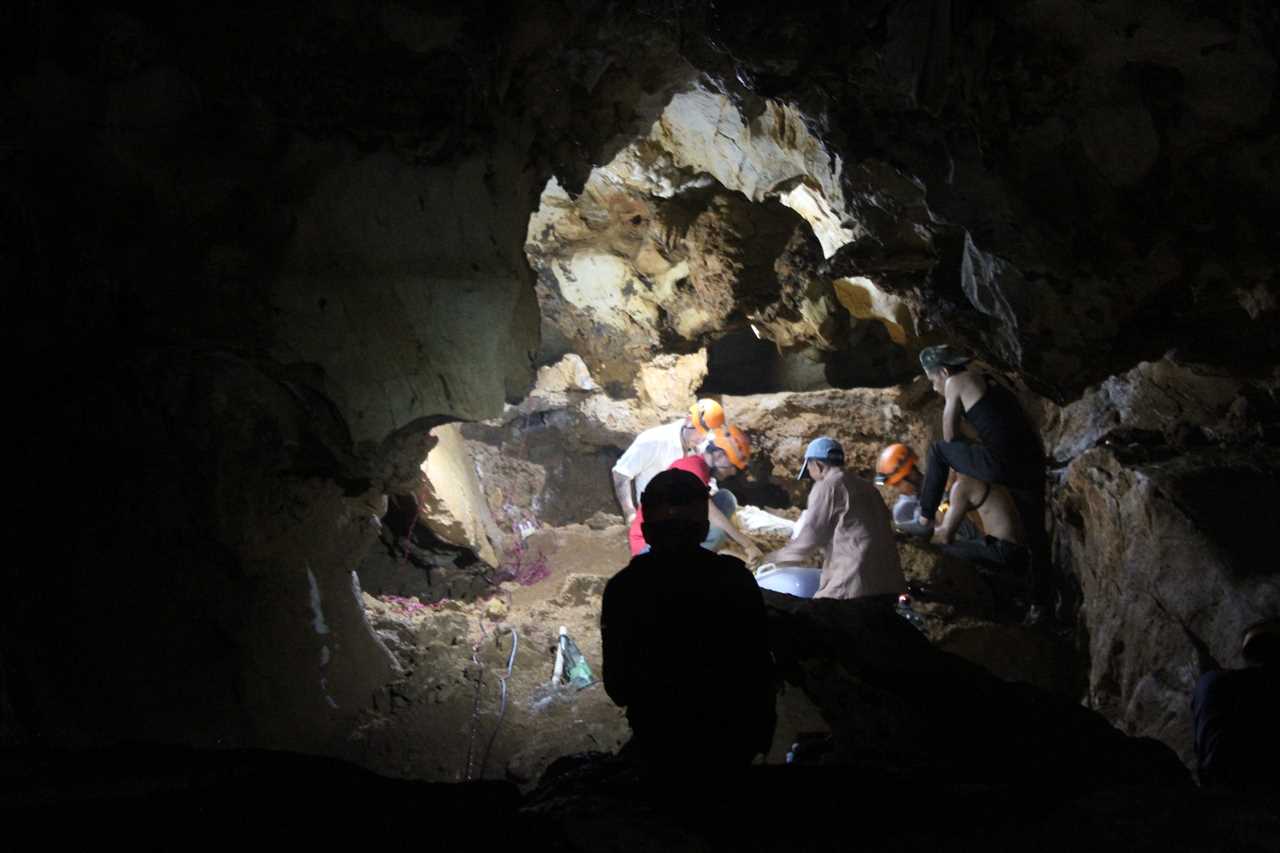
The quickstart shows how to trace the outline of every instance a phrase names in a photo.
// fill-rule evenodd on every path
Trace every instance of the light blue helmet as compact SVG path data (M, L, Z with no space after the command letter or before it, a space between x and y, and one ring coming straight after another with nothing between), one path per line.
M836 466L843 466L845 462L845 457L843 448L839 442L832 438L824 436L815 439L810 442L806 449L804 459L797 480L808 478L807 463L811 460L821 461Z

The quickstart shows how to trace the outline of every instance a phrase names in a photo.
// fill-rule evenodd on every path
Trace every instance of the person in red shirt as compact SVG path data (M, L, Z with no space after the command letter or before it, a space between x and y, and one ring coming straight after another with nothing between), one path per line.
M708 501L708 516L711 532L702 545L712 551L726 536L738 544L746 553L750 561L758 559L762 553L758 547L741 533L718 505L713 495ZM668 466L668 470L681 470L693 474L706 486L711 482L712 469L705 456L714 452L714 447L701 454L683 457ZM629 543L632 556L645 553L649 548L642 531L643 511L641 507L633 519L629 531Z

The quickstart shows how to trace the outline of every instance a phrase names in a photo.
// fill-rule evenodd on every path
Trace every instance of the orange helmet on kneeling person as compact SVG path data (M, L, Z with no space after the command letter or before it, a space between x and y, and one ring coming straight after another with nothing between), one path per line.
M725 453L731 463L739 470L745 470L751 454L751 448L749 440L744 432L735 426L725 424L723 427L713 430L710 435L711 443Z
M909 475L919 460L915 453L904 444L896 443L890 445L883 450L879 456L877 464L877 475L875 479L876 485L896 485Z
M704 398L696 401L690 408L689 419L691 423L700 435L705 435L714 429L721 427L725 421L724 410L720 403L712 399Z

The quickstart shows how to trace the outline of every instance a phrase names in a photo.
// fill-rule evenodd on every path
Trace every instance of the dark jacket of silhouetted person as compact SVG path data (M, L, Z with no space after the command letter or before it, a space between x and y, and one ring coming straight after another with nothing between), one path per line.
M1242 656L1252 665L1244 669L1210 672L1201 677L1193 693L1192 712L1199 776L1203 785L1242 788L1262 786L1280 788L1280 620L1269 620L1249 627L1242 640Z
M602 607L603 673L606 692L615 703L625 707L634 738L627 748L646 761L668 766L704 765L725 767L748 764L756 754L768 751L776 721L773 667L768 645L766 616L760 589L742 561L698 547L707 534L707 488L686 471L668 470L654 477L642 495L645 538L653 550L637 557L607 583Z

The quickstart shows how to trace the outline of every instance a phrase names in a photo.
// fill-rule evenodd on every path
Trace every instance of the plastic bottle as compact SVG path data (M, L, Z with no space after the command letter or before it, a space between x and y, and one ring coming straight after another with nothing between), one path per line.
M920 631L925 631L925 621L922 616L914 611L912 607L910 595L904 593L899 595L896 611L899 615Z

